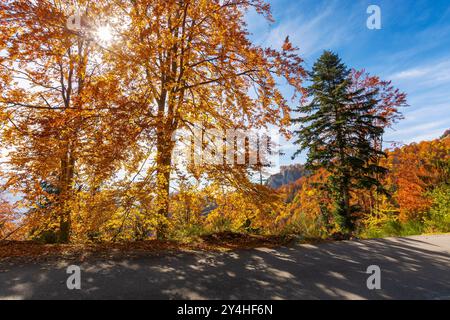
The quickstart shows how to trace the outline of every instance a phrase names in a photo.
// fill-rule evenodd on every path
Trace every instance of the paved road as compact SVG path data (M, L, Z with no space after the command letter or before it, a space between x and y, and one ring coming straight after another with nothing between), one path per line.
M240 250L226 253L213 253L195 252L112 261L98 260L81 263L82 277L82 290L69 291L66 286L68 261L59 261L21 265L0 264L0 295L0 299L393 299L450 299L450 235L441 235L329 243L317 245L301 245L271 249ZM371 265L378 265L381 269L381 290L368 290L366 268Z

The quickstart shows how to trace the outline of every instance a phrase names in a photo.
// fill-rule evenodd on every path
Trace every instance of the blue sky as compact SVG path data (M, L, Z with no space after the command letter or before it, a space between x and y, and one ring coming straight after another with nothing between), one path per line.
M258 44L278 48L286 36L290 36L291 41L299 48L306 67L310 68L325 49L330 49L338 53L348 66L358 69L366 69L369 73L380 76L383 80L392 80L394 85L408 94L409 107L404 110L405 119L386 133L385 140L406 143L437 138L447 129L450 129L450 0L371 0L272 0L271 4L275 23L269 24L255 13L251 12L247 18L253 41ZM382 30L371 30L366 27L366 22L369 16L366 12L369 5L377 5L381 8ZM288 144L283 147L287 154L282 163L291 162L289 157L294 148ZM304 160L300 158L297 162Z

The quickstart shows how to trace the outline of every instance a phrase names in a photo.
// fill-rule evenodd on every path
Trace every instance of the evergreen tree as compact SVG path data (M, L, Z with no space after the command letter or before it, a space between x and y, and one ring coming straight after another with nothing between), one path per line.
M337 55L326 50L314 65L310 75L311 84L308 88L308 94L310 102L301 106L296 111L300 112L300 117L292 121L301 125L295 132L297 139L295 143L300 146L294 157L303 151L308 149L307 162L307 168L314 170L325 168L331 175L326 186L333 196L335 207L334 215L343 232L348 234L355 230L357 208L351 205L351 194L354 190L375 188L379 191L385 191L377 178L383 175L388 170L378 165L380 157L384 156L383 152L376 147L374 141L379 141L384 132L385 119L374 112L379 101L376 99L378 91L352 90L350 71Z

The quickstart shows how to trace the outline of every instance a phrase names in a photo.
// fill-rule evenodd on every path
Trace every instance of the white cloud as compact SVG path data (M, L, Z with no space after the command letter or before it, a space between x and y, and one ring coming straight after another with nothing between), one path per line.
M433 85L440 84L444 82L450 81L450 62L448 60L417 67L405 70L392 74L389 78L393 80L404 81L414 81L416 85L420 83L424 85Z
M428 73L428 70L422 69L412 69L404 71L395 74L391 76L391 79L395 80L406 79L417 78L424 75Z
M397 131L387 133L387 140L393 140L405 143L417 142L423 140L428 140L437 138L442 135L444 131L450 128L450 103L449 99L450 79L450 61L444 60L439 60L396 72L389 77L404 91L408 93L408 101L411 107L404 109L405 119L395 126Z
M450 123L450 118L448 118L438 121L434 121L427 123L415 124L407 121L407 120L403 123L402 128L396 131L387 132L386 137L386 141L394 141L406 143L417 142L424 140L429 140L437 138L443 134L448 127Z
M292 15L291 8L285 8L281 22L267 29L260 27L260 23L255 21L256 28L252 28L258 43L275 48L280 48L285 40L286 36L289 36L292 43L300 49L300 54L305 57L309 57L325 49L332 49L338 45L342 45L344 41L350 41L352 33L348 31L352 26L349 17L339 15L340 10L338 10L339 2L333 2L320 7L314 12L308 12L307 15L303 14Z

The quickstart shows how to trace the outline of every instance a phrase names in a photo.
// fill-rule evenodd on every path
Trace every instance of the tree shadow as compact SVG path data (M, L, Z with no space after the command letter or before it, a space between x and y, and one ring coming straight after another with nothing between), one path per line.
M314 245L300 245L270 249L265 248L218 253L198 252L146 257L115 261L104 260L81 263L82 275L82 290L68 290L66 284L67 276L66 269L70 262L64 261L1 267L10 269L0 273L0 299L211 299L397 299L450 299L450 255L447 248L443 249L432 243L408 238L337 242ZM381 290L368 290L366 283L369 276L366 272L369 265L378 265L381 269Z

